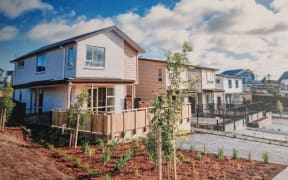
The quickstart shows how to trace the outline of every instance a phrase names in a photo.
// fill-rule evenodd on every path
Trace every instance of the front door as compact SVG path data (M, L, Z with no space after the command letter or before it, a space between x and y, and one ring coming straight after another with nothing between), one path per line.
M42 113L43 111L43 104L44 94L44 90L42 89L36 89L35 96L35 113Z

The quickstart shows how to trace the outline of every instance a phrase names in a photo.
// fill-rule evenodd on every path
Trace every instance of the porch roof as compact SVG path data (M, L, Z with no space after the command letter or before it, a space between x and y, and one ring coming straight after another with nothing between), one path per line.
M132 84L136 82L133 80L122 79L114 78L96 78L90 77L92 78L67 78L60 80L52 80L36 81L18 85L14 85L13 88L17 89L22 88L28 88L40 86L47 86L68 84L69 82L76 83L98 83L102 84L106 83L117 84Z

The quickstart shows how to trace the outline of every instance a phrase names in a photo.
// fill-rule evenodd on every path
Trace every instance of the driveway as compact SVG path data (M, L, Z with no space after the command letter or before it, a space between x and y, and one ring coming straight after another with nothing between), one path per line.
M219 148L224 148L224 155L232 156L233 147L238 150L238 156L247 159L250 150L252 155L252 159L262 161L262 154L265 152L269 152L270 162L288 165L288 147L258 142L249 141L240 139L221 136L209 134L196 134L194 135L190 135L183 137L178 137L177 142L178 148L189 149L192 144L197 151L203 151L204 144L207 146L208 153L212 153L217 154Z

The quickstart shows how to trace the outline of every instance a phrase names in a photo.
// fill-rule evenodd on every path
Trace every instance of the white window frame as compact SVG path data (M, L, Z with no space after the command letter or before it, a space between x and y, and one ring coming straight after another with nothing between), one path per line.
M16 69L23 69L25 65L25 61L24 60L20 60L16 62Z
M213 73L210 71L206 71L206 78L208 83L213 83L214 82L213 79Z
M94 68L98 69L97 68L101 69L105 68L106 60L106 49L104 47L94 46L87 45L86 48L86 49L85 66L89 68ZM97 65L97 63L95 63L95 60L100 62L98 58L96 57L95 56L95 52L98 48L99 49L103 50L103 63L100 64L102 65ZM88 49L88 48L92 48L91 59L87 59Z
M158 82L163 82L163 72L162 68L158 68L158 74L157 78Z
M36 58L36 72L39 73L47 71L46 70L46 55L44 54L40 54L42 55L38 55ZM40 57L43 57L43 62L39 62L40 59L41 61Z
M74 46L71 46L67 48L67 53L66 51L67 55L66 58L67 56L66 62L67 60L67 67L70 68L74 67L75 63L75 59L76 55L75 48ZM71 48L73 51L72 57L69 55L71 55L70 52Z
M91 104L92 105L92 109L92 111L96 114L108 112L114 112L115 110L115 88L113 87L97 87L93 88L89 88L88 91L90 92L90 107L89 105L88 110L91 110ZM106 94L105 101L105 106L99 106L99 89L101 88L105 88L105 96ZM108 89L112 89L113 94L108 94ZM112 102L112 104L108 105L109 100L113 101ZM96 94L94 94L94 92L96 89ZM92 98L93 98L93 104L92 104L91 103L92 102ZM104 111L100 110L102 109L106 109ZM94 97L96 96L97 98ZM95 101L96 99L96 102L94 102ZM93 95L92 93L93 91Z

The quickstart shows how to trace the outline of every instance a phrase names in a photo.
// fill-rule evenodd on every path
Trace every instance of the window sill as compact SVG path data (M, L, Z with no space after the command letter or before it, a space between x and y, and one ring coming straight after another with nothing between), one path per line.
M40 71L42 72L36 72L36 75L41 74L45 74L45 71Z
M104 70L106 68L104 67L93 67L85 66L84 69L91 70Z

